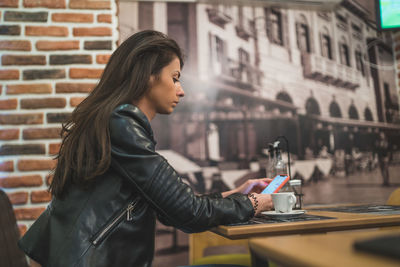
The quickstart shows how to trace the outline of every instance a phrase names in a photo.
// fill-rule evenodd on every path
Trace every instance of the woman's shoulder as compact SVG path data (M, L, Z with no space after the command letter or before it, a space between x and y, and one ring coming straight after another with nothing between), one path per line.
M117 132L124 131L130 131L134 129L135 132L140 131L144 131L154 142L153 136L153 132L150 123L147 118L145 114L137 107L131 104L121 104L114 109L111 115L110 122L110 127L111 131L117 130Z

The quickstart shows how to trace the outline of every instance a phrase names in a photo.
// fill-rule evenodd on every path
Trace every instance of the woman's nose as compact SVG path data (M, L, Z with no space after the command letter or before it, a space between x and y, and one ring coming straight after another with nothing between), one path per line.
M177 95L180 97L184 97L185 95L184 91L181 85L179 84L177 88Z

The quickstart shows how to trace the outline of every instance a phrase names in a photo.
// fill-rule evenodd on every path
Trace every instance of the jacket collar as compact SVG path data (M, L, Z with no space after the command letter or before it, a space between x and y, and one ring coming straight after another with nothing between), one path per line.
M131 104L122 104L116 108L117 111L121 111L126 112L131 116L144 128L151 138L154 144L156 144L151 126L149 121L147 117L138 107Z

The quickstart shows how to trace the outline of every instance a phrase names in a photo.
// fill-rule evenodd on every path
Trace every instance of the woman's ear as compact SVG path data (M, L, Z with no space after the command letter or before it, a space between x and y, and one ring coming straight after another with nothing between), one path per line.
M153 75L150 75L150 77L148 83L148 88L151 88L153 86L156 79L157 78Z

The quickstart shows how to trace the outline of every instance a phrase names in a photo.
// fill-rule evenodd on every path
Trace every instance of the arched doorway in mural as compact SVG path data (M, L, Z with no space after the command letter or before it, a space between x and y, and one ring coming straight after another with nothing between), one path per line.
M339 106L336 101L332 101L330 104L329 108L330 116L336 118L341 118L342 116L342 114Z
M305 158L315 157L319 152L320 147L324 141L322 141L323 137L322 134L317 130L322 128L322 124L316 120L315 116L320 116L321 114L320 106L315 98L311 96L306 101L305 105L306 115L300 124L301 134L302 138L301 138L303 146L303 150Z
M292 99L288 93L284 92L279 92L276 97L277 100L279 100L290 103L293 103Z
M373 116L371 111L370 108L366 107L364 111L364 117L366 121L373 121Z
M292 111L292 119L282 119L273 123L275 123L275 125L280 125L280 131L276 133L278 134L275 136L283 135L287 138L290 144L290 148L291 152L292 153L297 155L302 153L299 151L299 147L301 147L300 133L299 124L296 113ZM293 101L291 96L285 91L281 91L276 95L276 99L282 101L292 104L293 104ZM281 110L281 112L286 112L283 110Z
M353 103L349 108L349 118L352 119L358 120L359 119L359 115L357 109L354 105Z
M317 101L314 97L311 97L307 99L305 107L307 116L308 115L319 115L321 114L319 105Z

